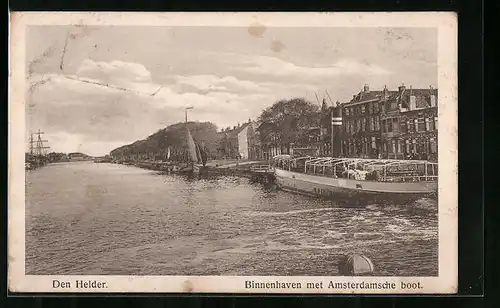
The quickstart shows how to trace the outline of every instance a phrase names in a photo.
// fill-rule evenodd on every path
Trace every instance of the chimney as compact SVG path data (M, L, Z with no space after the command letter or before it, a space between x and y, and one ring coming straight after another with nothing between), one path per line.
M406 88L403 82L402 85L398 87L399 92L402 93Z
M369 92L369 86L370 85L366 84L365 83L363 91L365 92Z
M386 85L384 85L383 94L383 98L386 99L387 99L388 95L388 90Z

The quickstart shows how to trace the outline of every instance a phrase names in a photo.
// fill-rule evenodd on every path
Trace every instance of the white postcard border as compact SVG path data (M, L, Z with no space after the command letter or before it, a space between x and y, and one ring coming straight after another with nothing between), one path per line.
M10 292L146 292L177 293L181 292L212 293L321 293L325 294L358 293L396 294L401 293L456 293L458 280L458 113L457 79L458 73L457 17L455 13L443 12L353 13L105 13L82 12L76 13L52 13L33 12L11 14L10 36L9 141L8 267L8 283ZM438 125L439 151L439 277L325 277L307 276L301 277L239 276L67 276L25 275L25 181L24 158L25 100L28 91L25 86L25 53L26 27L30 25L70 25L87 26L123 25L134 26L232 26L251 27L257 25L271 27L438 27L438 68L439 110ZM325 287L331 282L386 282L398 285L397 289L370 289L355 287L335 289ZM303 288L245 288L245 281L302 283ZM105 282L107 287L95 288L75 288L75 280ZM53 280L71 281L72 288L53 288ZM401 289L401 282L420 283L421 289ZM306 282L323 283L324 289L306 288Z

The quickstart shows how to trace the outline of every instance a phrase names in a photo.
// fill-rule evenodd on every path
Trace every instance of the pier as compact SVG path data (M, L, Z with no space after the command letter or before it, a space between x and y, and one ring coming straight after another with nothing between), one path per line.
M247 178L252 182L256 183L260 183L265 185L274 183L275 179L274 174L274 169L265 161L244 161L240 162L228 161L214 161L209 163L204 167L200 167L200 174L208 176L235 176ZM150 161L126 162L127 161L119 162L118 161L114 163L126 165L130 165L145 169L162 172L175 174L179 170L182 163L176 162Z

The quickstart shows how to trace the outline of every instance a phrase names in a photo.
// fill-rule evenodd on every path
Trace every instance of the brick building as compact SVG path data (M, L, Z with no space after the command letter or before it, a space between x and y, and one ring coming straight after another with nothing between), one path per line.
M403 85L398 88L398 92L382 105L383 110L381 114L381 133L383 142L382 149L382 157L386 158L403 159L421 159L437 161L437 131L438 113L437 106L438 90L431 87L427 89L414 89L410 86L408 89Z
M403 85L399 86L397 91L389 91L386 86L382 91L370 91L369 86L365 85L363 90L353 96L352 100L341 105L343 118L342 135L343 156L348 157L401 159L426 159L437 162L437 122L438 118L437 105L438 90L433 88L425 89L412 89L411 85L408 89Z
M381 119L381 115L383 111L383 106L396 91L389 91L386 87L380 91L370 91L369 86L365 85L363 90L353 96L352 100L347 103L342 104L342 116L343 120L342 133L342 138L343 156L348 157L375 158L380 157L382 150Z

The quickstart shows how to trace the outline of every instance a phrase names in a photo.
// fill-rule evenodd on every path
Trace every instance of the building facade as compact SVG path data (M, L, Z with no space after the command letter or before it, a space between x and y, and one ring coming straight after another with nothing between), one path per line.
M438 90L431 87L428 89L412 89L412 87L407 88L403 85L398 88L398 92L389 99L383 106L383 110L381 114L382 153L382 157L393 159L420 159L433 161L437 161L437 139L438 109L437 105L438 94Z
M437 130L438 112L437 108L438 90L431 87L427 89L412 89L411 85L408 89L403 85L399 86L397 91L389 91L386 86L382 91L370 91L369 86L365 85L364 89L357 94L353 95L353 99L347 103L341 104L343 121L342 126L342 156L347 157L396 159L421 159L437 161Z
M389 91L386 86L382 91L370 91L369 86L365 85L363 90L353 96L352 100L347 103L342 104L342 116L343 120L342 127L342 144L343 156L348 157L373 158L381 158L382 152L381 117L384 105L394 93L394 91Z
M218 158L231 159L248 159L257 160L262 159L262 152L260 148L260 144L257 132L255 128L256 123L249 120L249 122L233 127L233 129L226 129L219 133L219 146L217 150L218 154Z

